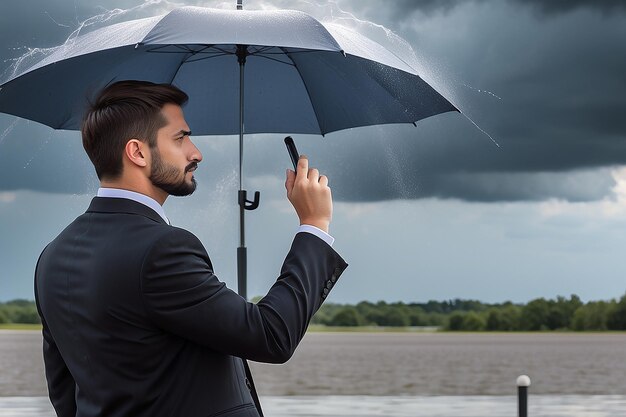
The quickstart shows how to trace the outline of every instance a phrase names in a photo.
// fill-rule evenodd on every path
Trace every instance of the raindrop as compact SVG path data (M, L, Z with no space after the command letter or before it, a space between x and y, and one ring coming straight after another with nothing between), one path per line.
M494 93L490 91L486 90L479 89L466 84L463 84L463 86L480 93L489 95L499 100L502 100L502 98Z
M0 136L0 147L4 142L6 137L10 134L21 119L17 117L15 117L11 123L4 131Z
M27 169L31 164L42 152L49 142L51 138L52 134L52 131L51 131L40 144L37 150L34 152L32 154L23 167L23 169Z

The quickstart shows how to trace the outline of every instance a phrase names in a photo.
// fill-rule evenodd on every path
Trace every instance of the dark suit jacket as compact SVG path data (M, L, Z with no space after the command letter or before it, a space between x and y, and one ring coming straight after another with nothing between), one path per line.
M43 325L45 366L50 398L58 416L258 416L245 380L241 357L260 362L281 363L287 361L304 335L309 321L347 265L331 247L311 233L298 233L284 262L280 275L265 297L257 305L247 302L217 279L203 245L192 233L166 224L154 210L132 200L95 197L87 211L68 226L41 254L35 274L35 294Z

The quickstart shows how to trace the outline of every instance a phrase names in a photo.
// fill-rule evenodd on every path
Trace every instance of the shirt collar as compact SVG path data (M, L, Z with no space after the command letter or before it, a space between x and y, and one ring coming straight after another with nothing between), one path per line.
M157 201L146 195L128 190L113 188L98 188L97 197L114 198L123 198L132 200L142 204L152 209L168 224L170 224L169 219L168 219L162 206Z

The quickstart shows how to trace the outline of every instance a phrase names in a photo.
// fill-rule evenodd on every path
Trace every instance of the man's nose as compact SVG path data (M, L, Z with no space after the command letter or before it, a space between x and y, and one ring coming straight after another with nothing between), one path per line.
M202 154L192 141L190 141L192 148L192 152L190 156L190 159L194 161L200 162L202 159Z

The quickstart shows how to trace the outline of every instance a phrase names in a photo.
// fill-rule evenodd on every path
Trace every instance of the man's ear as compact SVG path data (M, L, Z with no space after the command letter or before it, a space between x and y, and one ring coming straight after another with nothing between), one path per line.
M147 144L137 139L131 139L126 143L125 150L125 154L128 159L132 163L140 167L146 167L148 163L147 159L149 153Z

